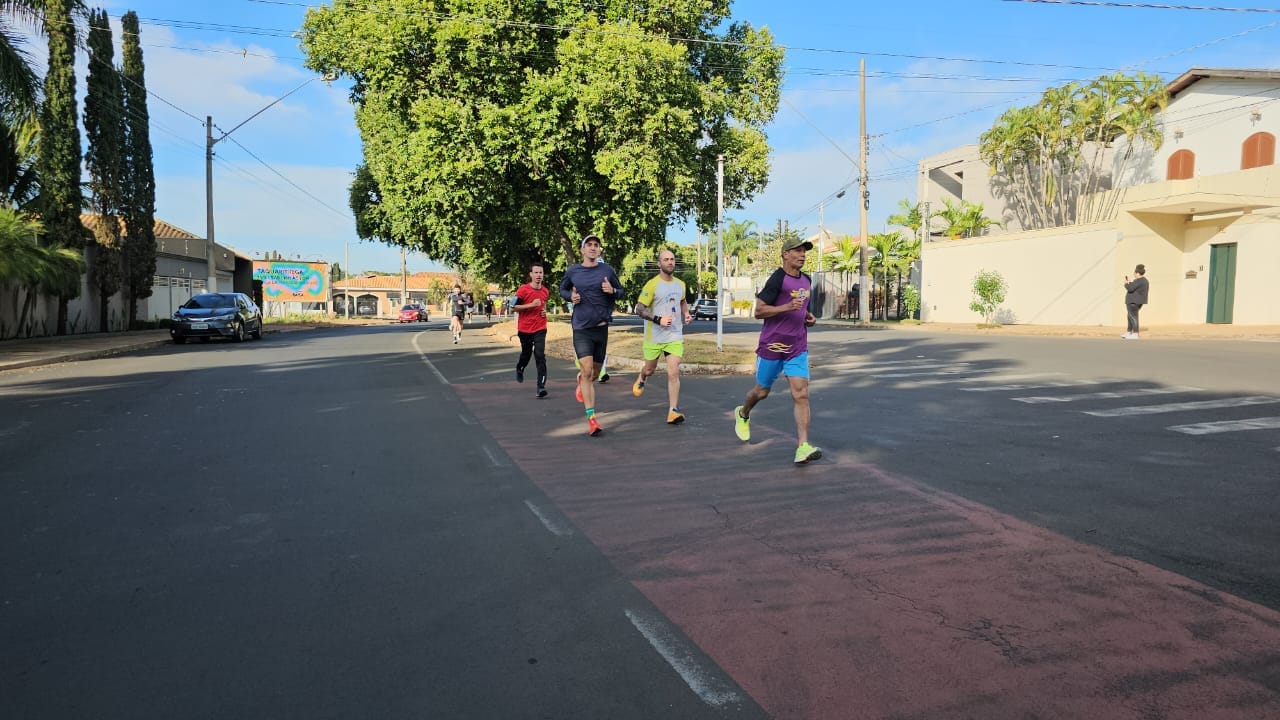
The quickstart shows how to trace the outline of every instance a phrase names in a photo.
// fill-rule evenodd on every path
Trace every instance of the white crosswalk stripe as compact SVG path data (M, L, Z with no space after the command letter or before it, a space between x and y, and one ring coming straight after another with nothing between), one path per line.
M1191 386L1151 387L1123 387L1133 381L1119 378L1050 379L1064 374L1059 372L1009 373L1008 369L974 367L967 361L945 361L924 356L913 359L879 361L869 357L854 363L834 363L826 367L841 372L863 374L874 380L896 381L892 386L900 388L925 388L940 385L955 385L963 392L1017 392L1030 390L1075 389L1101 385L1121 385L1119 389L1091 392L1026 395L1008 398L1029 405L1072 403L1085 403L1089 401L1151 397L1203 392L1203 388ZM1094 417L1121 417L1235 408L1280 403L1280 397L1256 395L1208 400L1080 411ZM1280 429L1280 417L1262 417L1169 426L1166 430L1192 435L1205 435L1239 431Z
M1166 429L1192 435L1202 435L1252 430L1269 429L1280 429L1280 416L1200 423L1172 426Z
M957 369L949 369L933 371L915 372L904 372L870 375L874 379L894 379L899 378L922 377L952 376L966 374L984 374L997 372L997 369L976 369L961 368Z
M922 387L946 384L1005 382L1042 378L1049 376L1061 375L1063 373L1034 373L1030 374L1019 374L971 377L954 377L916 380L899 386L901 387ZM974 388L960 388L964 390L974 390Z
M1043 383L1025 384L1012 384L965 388L960 389L967 392L987 392L1018 391L1032 389L1076 387L1112 383L1117 381L1106 379L1098 380L1071 380L1051 381Z
M1062 403L1082 400L1103 399L1124 399L1122 398L1162 395L1201 391L1201 388L1186 386L1173 387L1141 388L1128 390L1099 392L1073 395L1041 396L1031 396L1011 398L1012 400L1029 404Z
M1253 405L1280 403L1280 398L1269 396L1249 396L1214 400L1164 404L1158 405L1134 406L1092 411L1082 411L1086 414L1097 417L1114 417L1155 414L1196 410L1229 408Z

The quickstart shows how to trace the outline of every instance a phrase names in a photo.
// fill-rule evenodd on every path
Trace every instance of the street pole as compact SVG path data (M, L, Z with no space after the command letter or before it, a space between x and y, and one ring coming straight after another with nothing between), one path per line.
M865 58L860 63L860 176L859 180L861 200L860 207L859 274L859 322L863 325L868 324L869 293L869 280L867 274L867 249L868 245L867 214L869 207L869 199L867 166L866 103L865 80Z
M206 214L207 272L207 283L206 292L217 292L215 240L214 231L213 196L212 168L213 148L215 141L212 136L212 116L206 116Z
M346 319L350 321L351 313L351 302L349 260L349 241L344 244L344 261L343 265L344 275L344 291Z
M724 170L724 155L718 155L717 186L717 248L718 252L717 269L717 303L718 307L717 316L717 352L723 352L723 322L725 290L725 269L723 239L723 192Z

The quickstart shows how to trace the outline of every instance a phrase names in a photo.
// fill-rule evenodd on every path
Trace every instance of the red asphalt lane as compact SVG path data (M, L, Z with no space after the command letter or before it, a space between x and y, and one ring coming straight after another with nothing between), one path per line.
M931 720L1065 718L1196 720L1280 718L1280 614L1153 566L1063 537L993 510L859 461L855 452L831 447L815 465L795 468L792 406L786 391L775 393L753 413L753 441L745 446L734 437L729 408L741 401L727 397L723 407L685 403L686 424L665 426L665 384L660 378L640 400L630 396L630 376L596 389L605 435L590 439L570 381L550 384L551 398L535 400L525 386L498 384L452 386L502 448L636 587L765 709L776 718Z

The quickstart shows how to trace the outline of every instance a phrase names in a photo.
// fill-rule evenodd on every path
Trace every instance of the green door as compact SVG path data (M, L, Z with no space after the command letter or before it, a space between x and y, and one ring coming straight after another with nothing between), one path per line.
M1233 320L1234 290L1236 269L1237 244L1211 245L1211 255L1207 315L1206 322L1211 323L1231 324Z

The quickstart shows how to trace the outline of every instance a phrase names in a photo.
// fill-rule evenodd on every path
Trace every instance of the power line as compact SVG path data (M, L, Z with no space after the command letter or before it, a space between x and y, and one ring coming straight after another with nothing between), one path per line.
M1280 14L1280 9L1274 8L1252 8L1164 4L1150 3L1117 2L1097 0L1003 0L1007 2L1013 2L1066 5L1137 9L1182 10L1189 11L1230 12Z
M235 139L224 135L224 139L228 140L240 148L273 173L305 195L332 212L345 219L349 219L350 215L335 208L303 188L267 163Z

